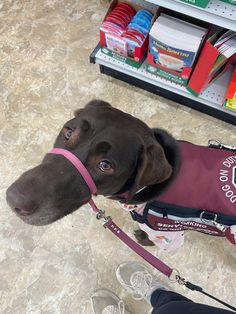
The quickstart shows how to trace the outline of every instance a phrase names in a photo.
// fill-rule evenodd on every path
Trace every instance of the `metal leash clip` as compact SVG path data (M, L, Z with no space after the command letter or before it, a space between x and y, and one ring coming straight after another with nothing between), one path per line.
M185 278L181 277L180 272L175 268L174 267L171 275L171 277L169 277L169 280L172 282L176 282L180 284L181 285L185 285L186 283L186 282Z
M105 211L100 209L99 210L96 215L96 219L98 220L103 219L103 225L106 229L106 225L111 218L111 216L107 216L105 215Z
M185 286L187 282L186 282L185 278L181 277L180 275L176 275L176 280L179 285L184 285Z
M212 148L223 149L221 148L231 150L233 151L236 151L236 146L231 145L227 145L220 142L221 141L211 139L211 140L208 141L208 146Z

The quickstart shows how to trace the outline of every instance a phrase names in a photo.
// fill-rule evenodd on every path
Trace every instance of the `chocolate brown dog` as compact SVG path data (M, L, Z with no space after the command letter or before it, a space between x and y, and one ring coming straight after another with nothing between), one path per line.
M119 199L119 195L126 192L127 196L126 201L131 204L142 203L155 197L166 188L175 176L179 167L179 154L175 140L165 131L158 129L151 129L140 120L113 107L104 101L94 100L87 104L84 109L77 110L73 119L65 123L56 140L54 147L64 148L70 151L78 157L89 171L97 186L98 194L109 196ZM91 196L88 188L81 176L71 163L61 155L46 154L41 164L21 175L7 190L7 200L12 209L24 222L34 225L47 225L74 211L89 201Z

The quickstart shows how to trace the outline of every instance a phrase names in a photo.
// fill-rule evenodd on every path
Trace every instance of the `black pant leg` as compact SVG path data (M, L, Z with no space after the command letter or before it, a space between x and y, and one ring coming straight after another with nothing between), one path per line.
M191 303L192 302L193 304L193 301L187 298L182 295L172 291L162 290L163 289L158 289L154 291L151 296L151 306L152 304L153 308L160 307L163 305L170 303L168 302L179 301L186 301Z
M196 303L189 299L175 292L158 289L152 293L151 299L151 303L153 307L152 314L233 314L234 312L218 308L212 307L207 305Z

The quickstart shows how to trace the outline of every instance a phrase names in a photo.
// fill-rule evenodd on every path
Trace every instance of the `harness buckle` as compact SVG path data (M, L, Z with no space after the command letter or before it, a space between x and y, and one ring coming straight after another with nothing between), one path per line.
M225 231L227 228L223 225L219 223L218 223L215 221L213 221L213 225L219 230L222 232L226 232Z
M200 215L200 219L203 223L208 224L210 223L216 228L220 231L223 232L225 232L226 228L225 226L217 222L217 218L218 218L217 214L214 214L214 219L212 220L204 219L203 216L206 212L204 211L202 211Z
M227 145L220 142L221 141L211 139L211 140L208 141L208 146L213 148L222 149L222 148L225 149L229 150L236 151L236 146L231 145Z

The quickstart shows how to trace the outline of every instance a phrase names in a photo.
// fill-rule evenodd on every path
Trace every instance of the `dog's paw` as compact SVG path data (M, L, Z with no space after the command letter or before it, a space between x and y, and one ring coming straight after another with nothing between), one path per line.
M148 236L145 232L140 229L134 231L134 235L140 245L141 244L143 246L154 246L155 244L151 241L149 240Z

